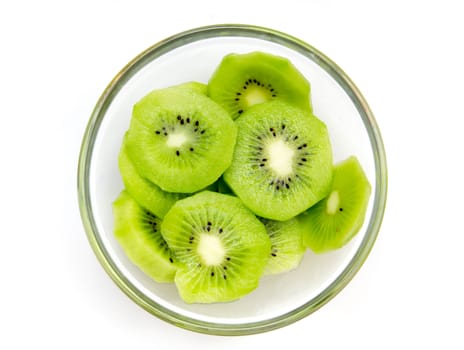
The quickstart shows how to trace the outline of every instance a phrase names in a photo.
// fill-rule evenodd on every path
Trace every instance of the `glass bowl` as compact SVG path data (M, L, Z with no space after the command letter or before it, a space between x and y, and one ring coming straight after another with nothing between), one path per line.
M360 92L346 74L325 55L301 40L271 29L245 25L215 25L190 30L170 37L152 46L129 62L112 80L99 99L91 116L83 138L78 171L78 191L81 216L90 243L98 259L111 278L132 300L152 314L179 327L210 334L234 335L264 332L290 324L312 313L328 302L350 281L366 259L377 237L385 208L387 184L386 160L380 133L372 113ZM211 304L186 304L179 298L175 285L155 283L129 261L113 236L112 203L123 188L117 165L118 155L124 132L128 129L133 104L151 90L190 81L198 81L206 83L223 56L230 52L263 51L286 57L307 77L311 84L314 114L326 123L330 134L335 163L353 154L359 159L372 185L372 193L363 227L356 237L342 249L318 255L308 250L300 266L291 272L261 278L259 288L236 302Z

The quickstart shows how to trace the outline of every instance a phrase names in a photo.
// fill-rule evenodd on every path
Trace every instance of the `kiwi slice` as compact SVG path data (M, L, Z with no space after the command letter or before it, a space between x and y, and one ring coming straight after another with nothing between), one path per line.
M303 240L304 244L315 252L319 253L340 248L350 241L362 227L371 191L371 187L367 178L359 162L356 157L353 156L334 166L332 187L328 196L302 214L298 217L302 224L304 229Z
M311 111L310 94L310 84L289 60L283 57L261 52L253 52L244 54L230 54L224 57L210 79L208 85L208 95L226 109L234 120L251 106L271 100L282 100L304 109Z
M280 101L273 101L255 106L243 114L236 122L239 130L233 160L231 165L224 174L224 179L236 195L257 215L265 218L282 221L288 220L304 211L326 196L330 189L332 174L332 155L330 142L327 129L324 123L309 113Z
M119 167L121 176L125 187L127 191L141 206L160 218L163 218L167 212L176 201L187 196L187 194L167 192L162 190L161 188L152 182L140 176L128 155L126 150L125 143L126 138L125 136L119 155Z
M167 213L162 224L162 234L175 255L179 265L175 278L175 282L182 299L189 303L206 303L231 301L240 298L256 288L266 266L270 252L270 241L263 224L242 203L238 198L228 195L208 191L204 191L179 201Z
M271 241L271 250L268 262L265 270L265 274L276 274L288 271L296 268L300 263L305 253L306 249L303 243L303 232L299 221L295 218L285 221L277 221L264 219L260 219L264 224Z
M130 260L149 276L158 282L173 282L175 273L177 268L173 255L165 241L161 235L161 220L150 212L143 208L131 197L127 191L122 191L118 197L113 203L114 223L114 234L117 240Z
M198 191L215 182L230 164L232 157L236 136L237 129L225 110L209 98L192 90L176 87L172 87L152 92L141 99L134 107L130 126L126 142L127 152L139 174L168 192L189 193Z
M188 81L190 82L180 83L182 84L172 86L171 88L186 89L184 90L189 91L195 93L199 93L205 95L207 95L207 85L203 83L194 81Z

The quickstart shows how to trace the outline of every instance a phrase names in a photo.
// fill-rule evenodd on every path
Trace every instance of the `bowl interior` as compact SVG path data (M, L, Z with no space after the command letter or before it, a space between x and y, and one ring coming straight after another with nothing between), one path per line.
M129 77L114 95L96 132L89 163L88 191L95 225L94 234L104 247L114 269L124 276L127 282L156 307L160 306L184 317L203 322L233 325L265 321L292 312L313 301L331 285L346 268L355 256L368 232L368 225L374 213L374 194L371 197L364 226L356 237L342 249L329 253L317 255L308 250L300 266L295 270L285 274L263 277L259 287L250 294L238 301L213 305L186 304L180 298L173 284L160 284L151 280L129 261L113 236L113 218L111 205L123 188L117 165L118 155L123 136L129 125L132 107L137 101L151 90L189 81L198 81L206 83L223 56L232 52L241 53L258 50L286 57L294 64L311 83L314 112L328 127L333 148L334 162L340 161L351 155L357 156L372 184L372 194L376 193L376 162L372 144L365 124L352 98L325 69L318 65L318 60L279 43L260 38L233 36L203 38L144 57L144 66Z

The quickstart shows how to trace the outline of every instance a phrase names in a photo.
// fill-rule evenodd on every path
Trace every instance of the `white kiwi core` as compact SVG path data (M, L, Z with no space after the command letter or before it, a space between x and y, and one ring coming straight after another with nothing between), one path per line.
M167 145L172 148L176 148L180 147L188 140L188 136L182 131L176 131L178 132L170 133L167 139Z
M268 101L270 98L269 94L264 90L260 88L249 88L244 97L245 97L246 102L249 107L258 104Z
M334 215L337 211L338 208L340 204L340 199L338 191L332 191L327 200L326 207L326 213L329 215Z
M222 263L226 254L226 251L222 242L220 238L214 235L203 233L200 235L199 242L197 248L197 252L206 266L211 266L218 265Z
M275 173L277 175L281 177L285 177L289 175L293 172L293 160L295 151L290 147L282 140L278 138L278 140L273 141L267 145L267 153L269 157L269 161L268 165Z

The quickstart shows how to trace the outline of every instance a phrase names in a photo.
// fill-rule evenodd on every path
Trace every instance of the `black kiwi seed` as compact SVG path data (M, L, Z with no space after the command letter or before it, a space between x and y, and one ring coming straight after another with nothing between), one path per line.
M226 279L227 279L227 277L224 273L223 278Z
M172 264L173 262L173 260L170 256L169 260Z
M180 156L180 154L179 150L176 150L176 155L179 156Z
M343 208L339 208L339 211L342 212L343 210Z
M214 272L211 272L211 277L214 277Z
M181 115L178 115L177 118L177 120L181 120L182 119Z
M189 149L190 151L194 151L194 148L190 147Z

